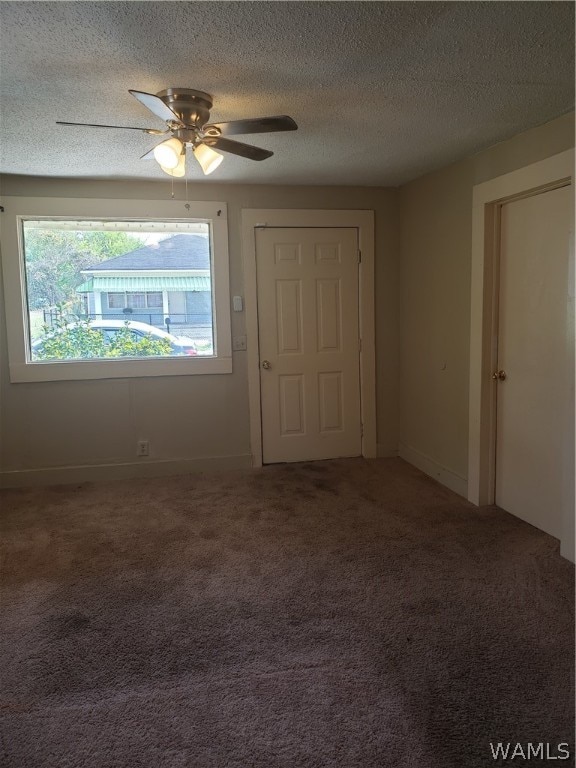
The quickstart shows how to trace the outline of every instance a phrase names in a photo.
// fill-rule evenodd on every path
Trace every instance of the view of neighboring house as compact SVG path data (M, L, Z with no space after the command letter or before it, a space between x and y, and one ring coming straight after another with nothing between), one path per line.
M170 237L100 263L82 271L87 280L75 290L83 295L88 316L94 319L133 319L199 339L210 339L212 334L212 309L209 238L196 234L177 234Z

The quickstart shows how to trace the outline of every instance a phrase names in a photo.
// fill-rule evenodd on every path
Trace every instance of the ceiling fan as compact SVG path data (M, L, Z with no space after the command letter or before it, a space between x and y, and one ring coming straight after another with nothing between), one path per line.
M57 121L58 125L137 130L155 136L171 135L140 158L143 159L156 159L163 171L172 176L181 177L185 175L186 151L191 150L206 176L212 173L224 159L217 149L259 162L272 156L273 152L227 138L232 135L261 133L296 130L298 126L293 119L285 115L240 120L216 123L208 123L213 101L212 96L202 91L180 88L169 88L154 95L136 90L128 91L155 115L165 121L166 127L162 130L157 129Z

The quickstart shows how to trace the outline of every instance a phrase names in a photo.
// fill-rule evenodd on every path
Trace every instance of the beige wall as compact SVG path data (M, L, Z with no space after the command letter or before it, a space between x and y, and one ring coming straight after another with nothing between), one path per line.
M223 201L228 204L232 295L244 293L240 241L241 212L243 208L277 208L374 209L376 224L377 429L380 453L393 454L400 444L400 454L460 492L466 493L468 430L468 385L472 186L574 146L574 115L567 115L408 184L398 190L380 188L296 187L201 184L189 186L189 199ZM246 457L249 453L248 399L245 353L234 353L234 373L229 375L76 382L9 384L4 317L0 315L0 473L56 467L111 465L116 468L134 464L136 439L150 439L151 461L168 461L167 472L205 457ZM2 181L2 195L155 199L170 196L170 184L114 181L84 181L5 177ZM244 314L232 314L232 335L244 334ZM45 480L55 480L59 475L49 471Z
M467 471L471 248L472 236L472 190L474 185L574 147L574 115L570 114L528 131L478 154L409 183L400 190L400 454L455 489L465 493Z
M246 353L234 353L234 372L230 375L92 381L10 384L7 367L5 322L0 314L0 469L6 482L16 482L10 472L65 467L113 465L113 469L99 473L105 477L135 472L145 464L135 458L136 440L149 439L152 461L167 462L166 471L197 466L194 461L206 457L243 457L246 462L250 451ZM376 213L377 428L380 452L395 453L398 442L398 324L397 320L398 250L398 190L377 188L295 187L201 184L188 186L190 200L223 201L228 203L231 295L244 294L241 254L241 212L243 208L281 208L372 209ZM6 176L2 181L3 195L153 199L170 197L170 183L56 180ZM47 473L41 475L46 482L72 478L81 479L86 473ZM232 334L244 334L244 314L232 313Z

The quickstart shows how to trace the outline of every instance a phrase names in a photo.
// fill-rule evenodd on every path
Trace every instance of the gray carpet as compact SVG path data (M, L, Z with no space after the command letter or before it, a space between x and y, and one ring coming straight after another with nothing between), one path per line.
M477 509L398 459L368 461L353 459L231 473L1 492L2 572L1 724L3 768L485 768L489 765L545 765L545 761L493 761L489 742L573 742L574 568L559 556L557 541L496 508ZM574 766L573 759L549 764Z

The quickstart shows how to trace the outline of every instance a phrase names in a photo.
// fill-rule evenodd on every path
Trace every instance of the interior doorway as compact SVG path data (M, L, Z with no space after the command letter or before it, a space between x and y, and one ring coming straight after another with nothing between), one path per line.
M469 462L468 499L477 504L497 504L561 539L562 554L574 560L574 318L573 183L574 151L569 151L477 186L474 191L470 387Z
M494 382L497 391L495 501L498 506L558 538L562 535L562 512L565 477L564 454L573 431L570 403L574 390L574 372L569 349L569 253L570 233L573 228L573 206L570 184L502 204L500 211L498 318L498 351Z

